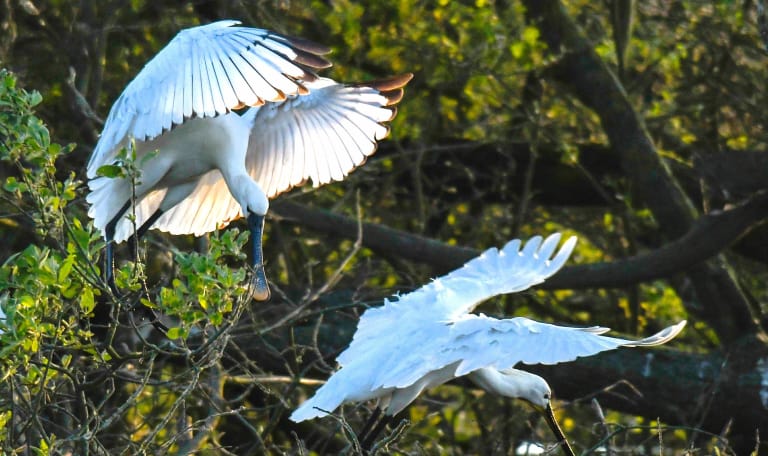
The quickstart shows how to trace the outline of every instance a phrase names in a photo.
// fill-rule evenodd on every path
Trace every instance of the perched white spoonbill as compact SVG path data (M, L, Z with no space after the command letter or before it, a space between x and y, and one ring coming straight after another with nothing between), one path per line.
M500 250L491 248L459 269L393 301L385 299L382 307L369 309L362 315L350 346L336 359L341 367L313 396L294 411L290 418L297 422L327 415L343 403L378 399L387 416L393 416L405 408L424 390L465 375L484 390L504 396L524 399L546 413L550 425L568 452L570 448L555 421L550 404L551 391L546 381L539 376L514 368L519 364L555 364L617 348L660 345L674 338L685 326L685 320L650 337L636 341L602 336L609 329L601 327L577 328L541 323L522 317L503 319L469 313L481 302L499 294L518 292L542 282L560 269L570 255L576 243L576 237L569 238L555 255L560 234L553 234L543 241L539 236L531 238L521 250L521 240L512 240Z
M311 179L315 186L342 179L376 150L377 142L389 133L386 123L392 120L410 74L370 83L344 84L316 76L315 71L332 65L322 56L330 51L326 46L260 29L235 26L240 22L229 20L183 30L145 66L113 104L88 165L90 215L107 240L105 260L107 281L113 289L113 245L153 228L176 234L202 235L246 215L252 236L257 298L268 299L269 289L263 270L261 243L264 218L271 198ZM98 176L100 167L116 163L121 148L130 148L134 142L139 178ZM242 115L231 111L248 106L252 107Z

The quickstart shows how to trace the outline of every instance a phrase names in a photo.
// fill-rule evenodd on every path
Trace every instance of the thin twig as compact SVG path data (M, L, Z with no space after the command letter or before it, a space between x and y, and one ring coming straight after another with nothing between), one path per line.
M247 385L254 383L292 384L295 383L308 386L318 386L327 383L323 380L307 378L296 378L288 376L272 375L229 375L225 377L225 381L237 384Z
M362 221L362 211L360 203L360 196L358 191L356 204L357 216L357 238L352 248L342 262L321 287L312 293L296 308L274 323L259 331L259 334L264 334L282 326L293 319L321 296L338 283L351 260L355 257L362 247L363 236Z
M525 172L523 188L512 229L512 236L517 237L523 224L528 212L529 205L533 197L533 180L535 173L538 156L538 148L540 139L539 130L539 126L540 114L537 109L536 119L532 122L533 126L533 140L530 144L529 151L529 160L527 168Z
M104 120L97 115L86 98L77 88L75 83L76 77L76 72L73 67L69 67L69 74L66 80L66 85L72 92L75 103L78 109L83 116L89 120L92 121L101 127L104 125ZM98 135L95 131L94 135L97 137Z
M391 433L380 440L372 447L370 452L370 456L375 456L377 452L384 449L391 443L399 439L401 436L410 425L410 421L407 419L402 419L392 431Z
M598 418L601 427L602 427L604 435L606 438L606 456L610 456L613 455L612 440L610 437L611 435L610 429L606 421L602 408L598 402L597 398L593 398L591 402L592 407L596 414Z

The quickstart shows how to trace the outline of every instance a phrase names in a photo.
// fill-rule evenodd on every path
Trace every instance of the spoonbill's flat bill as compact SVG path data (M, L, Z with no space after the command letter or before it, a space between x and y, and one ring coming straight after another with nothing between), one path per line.
M520 364L556 364L622 347L644 347L664 344L677 335L685 325L683 321L652 336L636 341L601 335L610 329L602 327L576 328L542 323L522 317L503 319L469 313L481 302L496 295L522 291L547 279L562 267L575 246L576 238L571 236L557 251L560 235L554 233L545 240L538 236L530 239L522 249L520 240L512 240L501 249L491 248L458 269L394 300L384 299L384 306L369 309L362 315L350 346L336 358L340 367L314 395L293 412L290 419L297 422L326 415L345 403L377 399L386 416L394 416L412 402L424 390L465 375L480 387L493 394L524 399L545 413L549 423L568 455L572 451L554 418L550 402L552 390L543 378L514 367Z
M174 234L203 234L227 225L231 221L246 215L252 237L257 299L268 299L269 289L263 269L261 242L264 219L271 198L309 180L316 186L342 179L376 150L377 142L389 134L387 123L392 120L411 74L374 82L345 84L317 76L316 71L332 65L323 57L330 49L303 39L292 38L262 29L236 26L240 22L229 20L183 30L140 71L114 103L88 165L90 215L107 240L105 277L114 291L113 245L156 228ZM130 148L139 172L136 178L100 176L99 168L117 163L121 149ZM250 107L243 115L232 111Z

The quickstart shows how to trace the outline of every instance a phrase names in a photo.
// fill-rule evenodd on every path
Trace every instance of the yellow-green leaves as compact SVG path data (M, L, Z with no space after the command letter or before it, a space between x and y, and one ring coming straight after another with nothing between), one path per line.
M90 315L92 312L95 306L94 294L91 288L84 288L82 292L80 303L80 307L84 315Z
M233 264L241 264L245 257L243 250L248 239L247 231L242 233L235 229L229 229L221 233L217 232L211 236L208 252L202 254L194 252L177 252L174 259L178 267L178 276L172 280L171 286L161 288L155 301L143 299L142 303L178 320L180 324L169 329L168 337L172 339L183 339L188 336L192 327L204 329L210 326L217 327L224 323L238 304L244 302L248 296L247 269L240 267L233 267Z

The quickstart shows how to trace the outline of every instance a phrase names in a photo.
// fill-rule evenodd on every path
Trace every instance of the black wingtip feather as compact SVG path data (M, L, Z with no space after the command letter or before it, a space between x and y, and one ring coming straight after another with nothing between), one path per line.
M300 48L294 48L298 56L293 60L297 63L316 69L323 69L331 67L333 65L330 61L319 55L312 53Z
M413 79L414 75L411 73L407 73L380 80L359 84L371 87L382 92L394 91L402 88Z
M387 106L391 106L400 102L404 95L404 87L414 76L411 72L400 75L380 80L372 81L361 83L351 84L352 86L363 87L369 87L377 91L387 99Z
M282 35L290 44L294 48L313 54L318 55L323 55L327 54L331 52L331 48L327 46L317 43L307 39L292 36Z
M401 101L404 95L404 91L401 87L401 89L380 92L382 96L384 96L387 100L387 106L395 105Z

